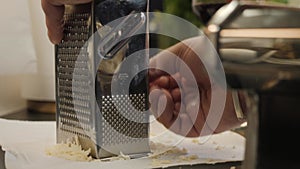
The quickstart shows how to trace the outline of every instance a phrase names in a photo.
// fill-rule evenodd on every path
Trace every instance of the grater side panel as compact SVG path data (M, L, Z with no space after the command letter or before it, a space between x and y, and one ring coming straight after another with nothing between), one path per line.
M107 157L113 154L117 155L121 152L128 155L141 154L150 152L148 134L149 136L149 114L144 113L148 108L148 85L147 72L143 68L147 67L148 59L148 54L141 52L135 55L135 52L142 51L147 47L147 43L146 34L141 34L130 37L128 42L124 45L111 57L104 56L104 58L99 65L94 65L97 69L95 86L97 103L99 107L100 113L97 123L96 134L99 147L99 157ZM146 12L147 0L139 0L135 1L127 0L95 0L94 15L96 29L101 29L101 25L105 25L111 22L135 12ZM117 90L112 91L112 83L120 85ZM95 37L95 52L97 49L98 39ZM129 89L121 84L130 84ZM146 23L141 29L146 30ZM130 62L125 61L130 57ZM101 44L101 37L98 37L100 42ZM114 30L113 26L110 30ZM128 64L122 64L126 62Z
M64 30L64 37L61 43L56 46L56 81L57 127L57 142L63 142L72 137L78 136L83 148L86 149L91 148L92 152L92 155L96 156L96 144L91 140L95 140L94 117L93 99L90 93L93 88L91 80L92 73L91 64L93 61L88 50L87 42L91 33L90 19L91 21L91 4L86 5L76 6L68 6L66 10Z

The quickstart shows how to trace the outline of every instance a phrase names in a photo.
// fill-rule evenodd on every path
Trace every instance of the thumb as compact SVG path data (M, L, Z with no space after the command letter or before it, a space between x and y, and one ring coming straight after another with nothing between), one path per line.
M151 91L149 101L150 99L151 106L151 110L158 121L162 123L165 127L169 128L172 124L174 117L174 103L171 95L169 92L169 91L162 89L156 89Z
M48 31L48 35L50 40L53 44L57 44L62 40L63 36L63 28L64 22L63 24L64 9L65 9L64 5L54 5L50 3L46 0L42 0L41 3L43 10L45 14L46 20L46 24Z

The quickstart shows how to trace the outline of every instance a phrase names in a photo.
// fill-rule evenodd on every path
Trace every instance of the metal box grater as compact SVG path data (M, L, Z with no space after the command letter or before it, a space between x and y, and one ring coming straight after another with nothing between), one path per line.
M91 154L96 158L102 158L119 154L120 152L136 157L149 152L149 143L148 139L149 125L148 121L149 115L146 110L148 110L148 82L146 69L148 62L148 55L145 49L148 45L147 31L147 22L138 22L141 20L134 18L129 18L123 17L133 13L135 17L146 16L147 4L147 0L94 0L93 2L86 5L66 6L64 33L64 38L60 44L56 46L56 94L57 116L57 143L65 141L71 137L78 136L80 143L84 149L91 149ZM123 31L123 34L127 34L128 28L136 23L137 21L139 26L138 30L145 33L128 37L113 45L110 45L114 31ZM115 19L121 19L115 29L112 25L109 30L102 26L108 24ZM117 84L118 90L112 91L114 84ZM104 36L99 30L104 28Z

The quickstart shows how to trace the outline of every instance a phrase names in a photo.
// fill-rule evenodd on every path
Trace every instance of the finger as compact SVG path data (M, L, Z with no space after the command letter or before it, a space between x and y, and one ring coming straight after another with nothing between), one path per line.
M193 128L193 124L192 122L186 113L181 113L180 112L179 117L181 120L181 126L180 131L181 135L186 136L191 129Z
M162 123L165 127L169 128L172 124L172 122L174 114L174 103L170 93L168 91L164 90L161 91L163 91L163 95L160 96L158 100L158 102L157 109L159 114L158 121Z
M172 90L171 93L172 97L174 102L180 102L181 100L181 92L179 88L176 88Z
M148 71L149 78L149 82L153 82L157 77L155 71L155 69L150 68Z
M180 84L179 83L181 82L173 77L177 74L179 75L179 73L177 73L173 76L174 75L170 76L169 81L170 79L169 85L170 83L170 89L172 89L177 88Z
M171 131L177 134L188 137L198 137L199 135L199 133L195 128L189 119L186 115L180 115L175 119L173 120L172 124L169 128Z
M176 102L175 105L175 109L176 115L175 113L173 113L177 116L180 111L181 105L181 103L180 102Z
M202 131L204 127L206 121L206 117L205 114L201 108L199 102L201 101L195 101L191 99L190 101L185 101L187 102L186 107L186 113L191 120L194 125L194 129L198 132L196 133L206 135L208 135L203 133L209 133L206 131Z
M154 83L160 87L162 88L169 89L170 85L169 84L170 80L169 82L169 77L167 76L163 76L159 77L157 80L156 79Z
M206 118L202 109L201 110L201 105L200 94L198 94L196 93L200 91L197 91L196 92L192 90L184 96L183 99L184 102L186 107L185 108L186 113L191 120L194 125L194 130L196 131L193 131L188 135L191 136L199 135L203 128ZM185 88L184 88L185 90L187 89Z
M46 0L42 0L42 7L44 11L46 19L46 25L48 29L48 34L49 38L52 43L57 44L62 40L63 36L63 21L64 11L64 7L63 5L57 6L50 3Z
M174 113L174 120L179 117L177 116L181 113L185 113L186 112L186 108L184 103L182 102L176 102L174 106L175 107L174 110L175 108Z
M196 94L198 93L189 93L187 94L183 97L186 108L186 112L189 116L189 117L195 121L197 118L198 114L200 111L200 103L201 105L199 95Z
M181 122L180 125L181 123L180 129L178 133L179 134L186 137L198 137L200 134L199 129L198 131L195 127L195 124L198 122L196 121L191 120L191 119L188 114L182 113L180 113L178 117L179 118Z
M156 118L160 117L159 116L157 112L158 112L157 108L158 104L158 100L161 95L163 95L163 92L156 86L152 86L154 87L150 88L149 100L150 104L150 109L151 111L155 117Z

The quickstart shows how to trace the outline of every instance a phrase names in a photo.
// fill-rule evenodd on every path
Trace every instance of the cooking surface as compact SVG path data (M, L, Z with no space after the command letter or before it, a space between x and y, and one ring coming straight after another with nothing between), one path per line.
M14 120L21 120L38 121L55 121L56 118L55 115L56 114L46 113L30 112L26 110L22 111L6 115L0 118L2 118Z
M19 112L5 116L4 116L1 118L12 119L22 120L41 121L54 121L55 119L55 114L50 114L34 113L26 111L21 111L23 112ZM200 168L207 169L229 169L233 166L237 167L235 168L237 169L241 168L241 162L229 162L227 163L222 163L213 165L209 164L204 164L191 166L187 165L188 166L184 166L168 167L171 169L175 169L179 168L186 169ZM0 152L0 169L5 169L4 166L4 154L1 150Z
M55 121L56 117L55 118L55 114L48 113L44 113L30 112L26 110L25 110L18 112L2 116L1 118L9 119L14 120L22 120L39 121ZM0 169L7 169L5 168L4 157L4 152L3 152L0 144Z

